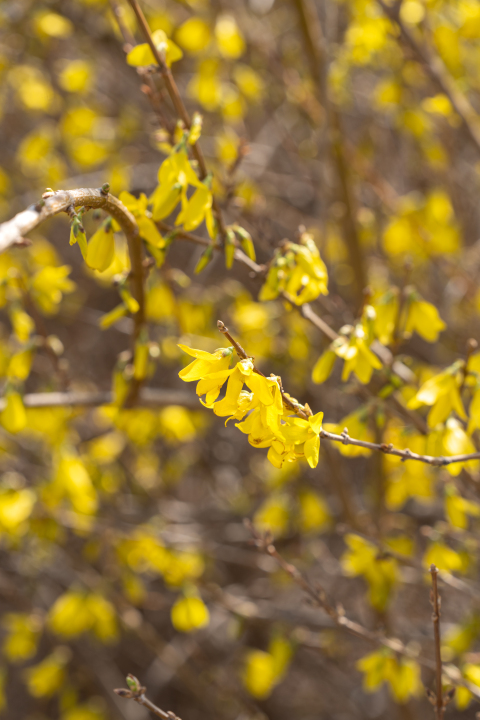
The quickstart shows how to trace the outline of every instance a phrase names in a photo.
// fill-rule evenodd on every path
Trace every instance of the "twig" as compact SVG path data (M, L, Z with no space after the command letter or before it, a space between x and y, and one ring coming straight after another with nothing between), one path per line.
M132 292L139 305L139 309L135 316L136 335L144 323L145 313L145 306L143 282L144 270L142 265L143 255L143 248L135 218L119 200L102 187L98 189L88 188L69 190L49 191L44 194L40 202L17 214L10 220L0 224L0 253L12 246L21 243L27 234L49 218L61 213L69 213L71 207L101 208L116 220L125 234L127 240L131 264L130 278L132 283Z
M74 208L82 206L86 208L101 208L117 221L126 236L131 267L129 276L133 296L137 301L139 307L133 318L134 324L132 343L134 345L145 323L145 298L144 287L145 271L143 265L143 246L135 218L118 199L109 193L109 187L107 183L99 189L85 188L70 190L48 191L44 193L40 202L31 206L8 221L0 224L0 253L16 244L21 244L26 234L48 219L63 212L70 215ZM134 403L141 385L134 380L126 404L130 405Z
M170 69L156 47L147 21L137 0L128 0L128 1L134 12L145 39L148 44L159 67L160 72L164 80L167 91L174 106L176 113L183 122L188 131L191 126L191 119L181 97L177 86ZM201 149L197 141L192 146L192 151L198 163L200 173L200 177L203 181L208 175L206 163ZM214 196L212 202L212 207L216 217L220 234L223 240L226 238L226 228L221 211Z
M304 40L303 46L306 52L318 100L324 107L328 133L330 138L331 154L339 183L342 199L346 210L343 223L344 236L354 277L357 302L361 301L367 282L364 254L361 248L356 218L355 199L348 165L345 158L345 145L342 131L340 114L328 95L328 84L326 80L327 73L328 59L325 37L318 16L317 10L312 0L293 0Z
M323 438L346 445L351 445L381 452L385 454L400 457L403 461L414 460L438 467L443 467L455 463L480 459L480 452L450 456L433 456L415 453L408 449L398 449L391 444L370 442L351 438L346 427L340 435L321 429L319 435ZM282 395L285 405L301 418L306 419L313 413L307 405L303 406L294 400L281 389ZM251 359L246 352L231 335L223 322L219 320L217 326L220 332L225 335L228 340L233 346L238 356L242 359ZM254 366L254 371L265 378L265 375Z
M433 612L432 616L435 647L435 672L436 682L435 693L431 691L428 694L430 700L434 706L436 720L442 720L444 716L446 701L446 697L444 697L442 686L442 670L441 647L440 622L440 614L441 600L438 589L438 569L433 563L430 567L430 571L432 579L432 585L430 601L433 607Z
M142 686L137 678L131 674L129 674L126 679L128 688L123 688L115 689L114 692L119 696L126 699L132 699L139 704L145 707L155 715L163 720L181 720L171 711L164 711L157 706L146 697L146 687Z

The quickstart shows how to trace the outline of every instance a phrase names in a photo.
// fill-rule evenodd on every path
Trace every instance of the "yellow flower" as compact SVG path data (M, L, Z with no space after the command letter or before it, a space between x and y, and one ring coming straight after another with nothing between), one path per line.
M393 589L398 579L398 569L397 562L391 558L383 558L379 557L378 547L356 534L349 534L344 537L348 548L342 557L341 561L345 574L352 576L363 575L369 586L369 600L373 607L383 611L389 600Z
M405 334L411 334L416 331L422 337L429 342L436 342L439 334L446 326L443 320L441 319L435 306L425 301L414 298L408 303L407 312L404 329Z
M345 361L341 376L342 381L347 381L353 371L362 384L367 384L370 380L374 369L381 369L382 365L379 359L369 348L367 342L367 334L363 324L358 324L355 328L348 342L345 340L342 342L336 341L331 345L334 352Z
M165 247L165 241L150 216L147 210L148 203L148 199L144 193L141 193L138 199L128 192L124 191L119 195L119 199L136 218L140 236L144 239L151 245L156 248L161 248Z
M197 228L205 218L206 224L210 237L214 237L215 231L214 221L212 211L212 193L206 185L200 184L190 199L185 205L175 221L175 225L183 224L185 230L190 231Z
M90 240L87 247L86 262L90 268L103 272L109 268L113 261L115 253L115 243L113 229L111 223L107 220L97 231Z
M315 467L318 463L323 413L318 413L306 419L292 415L292 411L285 406L278 378L274 376L266 377L256 371L250 358L240 360L233 369L228 369L233 347L226 350L217 350L214 354L180 345L181 348L197 359L178 374L185 381L198 381L197 394L206 396L204 405L213 409L216 416L227 417L227 422L232 419L241 420L248 415L244 421L235 425L248 436L249 443L256 447L269 448L268 458L274 466L280 468L286 462L291 462L304 456L311 467ZM223 385L228 378L225 396L220 400L215 402ZM245 384L250 392L244 390Z
M33 277L31 281L31 289L32 295L36 302L44 312L49 314L54 312L57 305L62 301L62 294L67 293L72 293L75 289L75 283L67 277L72 269L68 266L46 266L39 270Z
M472 434L476 429L480 428L480 386L475 390L469 410L469 420L467 430L468 434Z
M197 188L203 185L196 175L190 164L186 151L183 149L173 153L161 164L158 174L158 178L159 184L150 197L150 201L153 205L152 216L154 221L160 220L168 216L175 208L181 199L183 208L188 202L186 193L189 184Z
M233 347L218 349L212 354L205 351L193 349L179 343L181 349L196 359L179 373L179 377L186 382L199 381L196 390L198 396L206 395L206 399L205 406L211 407L218 396L223 385L233 371L228 369L233 351Z
M392 341L395 328L395 324L397 320L399 307L398 292L398 288L392 288L376 302L374 303L375 315L374 328L375 334L383 345L389 345Z
M169 39L163 30L156 30L152 35L153 42L160 55L165 58L165 63L169 68L172 63L180 60L183 56L183 52L174 42ZM127 54L127 63L132 66L137 67L141 67L151 65L158 64L152 51L148 43L144 43L136 46Z
M460 418L467 420L459 390L462 375L460 374L461 364L457 362L442 372L425 382L414 397L408 403L408 407L412 409L416 409L422 405L432 405L427 420L429 427L434 428L437 424L442 423L448 418L451 412L455 411Z
M311 235L303 233L298 244L288 242L283 249L277 252L269 270L265 283L260 292L259 299L263 301L274 299L282 292L286 292L297 305L309 302L322 294L328 294L328 276L326 267L321 258L317 247Z
M7 432L15 434L23 430L27 425L27 418L25 409L21 395L16 392L9 392L6 397L6 405L0 416L0 421Z

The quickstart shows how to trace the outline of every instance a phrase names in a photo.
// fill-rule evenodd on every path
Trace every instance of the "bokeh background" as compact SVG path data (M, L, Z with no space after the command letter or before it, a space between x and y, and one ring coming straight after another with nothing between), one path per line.
M409 667L392 654L391 682L357 662L378 648L339 630L269 558L254 548L244 518L273 533L280 552L364 626L401 639L415 653L434 658L427 564L435 561L450 581L441 585L444 658L480 686L478 591L478 466L458 466L458 474L322 442L321 462L315 470L300 462L276 470L243 434L201 406L192 387L177 377L186 360L177 343L212 351L225 344L215 325L221 318L265 373L279 373L288 392L355 437L407 444L412 422L385 401L388 379L379 371L368 385L342 381L340 363L325 383L314 384L311 370L331 340L287 301L257 299L264 277L238 262L228 271L219 252L200 275L193 272L204 248L177 238L162 265L149 273L147 303L149 334L155 349L147 387L175 392L165 404L119 411L111 406L27 409L27 427L17 434L0 430L0 602L2 642L0 709L8 720L143 720L148 710L113 693L132 672L148 687L148 698L186 720L302 717L335 720L434 717L414 661ZM307 228L329 270L329 295L316 298L313 309L335 330L356 322L366 301L378 302L392 287L411 288L436 308L446 327L429 318L388 344L415 377L403 397L407 401L421 382L466 355L468 339L480 336L479 171L480 7L475 0L248 0L146 0L141 4L152 30L162 29L184 52L171 69L187 108L204 116L200 143L213 176L212 186L229 224L237 222L252 234L259 263L267 263L285 239L295 242ZM126 0L17 0L0 3L0 221L39 200L44 190L99 186L109 181L112 193L152 194L177 121L158 72L127 66L125 52L143 39ZM133 329L130 317L102 330L101 317L119 303L112 279L126 250L117 237L118 266L101 274L87 270L77 245L69 246L69 218L60 215L31 234L32 245L0 255L0 373L6 392L15 382L26 393L108 391ZM447 717L475 717L475 700L459 691ZM176 604L201 597L197 615L174 619ZM462 424L456 452L476 446ZM433 670L421 668L422 683L433 688ZM88 237L97 227L90 213L84 220ZM398 556L381 553L378 543L386 543Z

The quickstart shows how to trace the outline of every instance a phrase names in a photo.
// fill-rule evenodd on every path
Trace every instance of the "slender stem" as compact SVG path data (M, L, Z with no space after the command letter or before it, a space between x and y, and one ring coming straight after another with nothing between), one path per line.
M433 612L432 617L434 634L435 648L435 667L436 681L435 706L435 716L437 720L441 720L444 716L445 708L442 685L442 670L441 647L440 618L441 614L440 610L441 604L441 600L438 589L438 568L432 563L430 570L432 579L431 602L433 606Z
M137 702L137 703L145 707L149 710L156 716L161 718L164 720L171 720L172 715L164 711L157 706L148 699L145 695L142 695L134 700Z
M297 14L304 41L303 45L306 53L318 100L324 106L327 129L329 134L333 160L345 209L344 228L344 236L355 280L355 289L357 301L361 302L363 295L363 290L367 284L364 254L361 248L356 219L355 199L348 165L345 158L345 152L340 113L329 97L328 93L327 72L328 58L325 37L321 26L316 8L312 0L292 0Z
M169 68L155 45L148 23L142 10L137 0L128 0L135 14L145 39L149 46L159 67L169 95L177 114L188 130L191 126L191 119L179 92L178 87ZM206 164L201 148L197 142L192 145L192 151L198 163L201 179L204 180L207 176L208 172ZM212 207L216 217L221 237L224 239L226 234L226 228L221 211L214 196L212 202Z

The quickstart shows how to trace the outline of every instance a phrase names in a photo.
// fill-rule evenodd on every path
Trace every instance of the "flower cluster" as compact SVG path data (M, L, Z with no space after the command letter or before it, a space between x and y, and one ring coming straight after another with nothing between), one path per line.
M397 287L393 286L373 302L376 315L374 321L374 333L382 344L388 345L398 338L408 338L415 332L428 342L436 342L439 335L446 327L435 306L422 298L413 286L407 286L403 291L404 301L400 302L400 293Z
M196 391L198 396L205 396L204 405L212 409L216 415L238 421L235 426L246 434L251 445L261 448L269 448L268 458L275 467L280 468L285 464L304 457L312 468L317 466L319 457L320 436L323 413L311 414L282 391L279 377L274 376L266 377L257 371L251 358L243 358L230 369L233 347L217 349L213 354L181 345L178 347L196 359L178 374L186 382L198 381ZM227 383L225 395L221 400L217 400L225 383ZM295 413L297 407L303 418Z
M316 299L321 294L328 295L328 277L327 270L312 236L304 231L299 239L299 243L285 242L281 248L277 250L270 266L266 280L260 292L259 299L263 301L272 300L285 292L298 306Z

